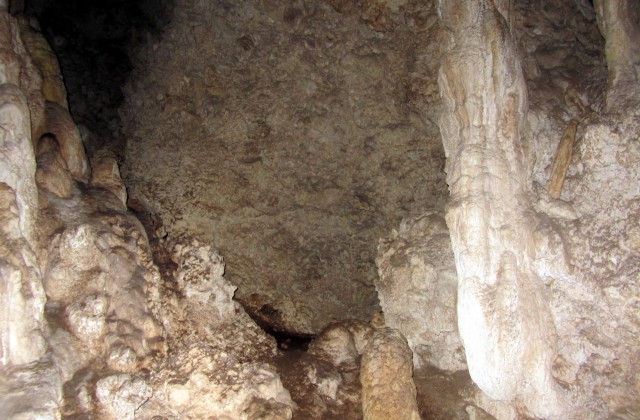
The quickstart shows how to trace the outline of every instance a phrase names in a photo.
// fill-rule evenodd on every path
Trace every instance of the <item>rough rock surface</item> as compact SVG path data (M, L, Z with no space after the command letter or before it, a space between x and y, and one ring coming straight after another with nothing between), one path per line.
M413 380L413 354L407 343L406 339L396 330L384 328L376 331L364 351L361 363L360 379L362 386L363 419L368 420L403 419L414 420L420 419L416 399L416 389Z
M500 400L522 399L527 409L534 416L549 417L561 414L563 405L558 398L558 386L550 376L555 350L555 330L541 280L533 270L533 256L527 245L533 241L534 222L531 217L532 204L527 195L529 186L520 139L526 107L526 87L516 48L505 22L510 22L510 9L483 3L451 2L440 1L439 8L444 24L449 27L456 42L441 68L440 85L445 106L440 125L448 161L446 169L451 198L446 217L450 229L459 280L458 293L458 324L471 377L490 397Z
M20 17L18 21L20 25L20 32L29 54L40 74L42 78L42 93L45 100L56 103L68 110L67 94L60 70L58 59L52 50L51 47L39 30L39 25L36 19L28 19L25 17Z
M0 288L3 301L0 317L0 365L4 366L32 362L44 354L45 346L42 335L44 327L43 311L45 300L38 263L35 253L35 234L38 199L35 177L36 168L33 150L30 139L30 125L28 108L23 94L16 86L7 83L0 85L0 206L1 210L0 215L2 239L0 243Z
M403 221L398 231L394 231L391 236L380 241L377 262L379 278L376 282L376 287L387 326L399 330L406 338L414 354L414 364L417 368L427 363L443 370L459 370L466 369L464 349L460 340L456 315L457 277L455 263L448 229L444 218L438 214L429 214Z
M423 68L437 73L437 48L415 40L428 38L437 21L433 3L410 5L406 2L364 2L352 5L318 0L292 3L179 1L160 42L152 42L138 55L122 115L128 140L125 175L131 195L160 216L170 234L188 233L212 244L226 256L228 281L238 286L237 297L254 312L262 311L277 328L305 333L316 332L333 320L351 318L367 319L378 306L373 283L375 276L375 242L410 213L431 208L442 209L446 193L442 172L443 154L433 116L439 104L435 79L424 80ZM417 110L429 110L420 117Z
M94 153L91 159L91 186L101 188L109 191L119 198L122 204L126 206L127 200L127 193L126 188L122 180L119 167L115 156L109 152L103 151Z
M288 391L283 387L279 377L273 368L268 365L241 363L233 355L212 347L195 344L178 353L168 361L164 368L157 372L150 383L154 390L153 396L137 415L141 418L152 418L156 415L170 416L170 418L205 418L213 415L222 418L252 419L249 413L255 410L254 404L266 404L274 419L290 419L292 414L292 402Z

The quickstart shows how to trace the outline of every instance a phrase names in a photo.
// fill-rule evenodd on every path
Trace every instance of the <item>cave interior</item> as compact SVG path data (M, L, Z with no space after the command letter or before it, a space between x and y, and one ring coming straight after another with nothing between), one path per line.
M640 114L640 3L636 0L241 0L107 0L97 3L75 0L0 0L0 299L0 417L10 419L453 419L640 419Z

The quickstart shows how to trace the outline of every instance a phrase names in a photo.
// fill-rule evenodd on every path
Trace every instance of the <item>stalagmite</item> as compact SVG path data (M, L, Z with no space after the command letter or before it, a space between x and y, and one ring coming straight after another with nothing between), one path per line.
M555 384L551 376L551 367L554 357L555 330L542 289L543 285L532 269L533 222L530 218L531 207L521 145L522 118L527 108L526 89L519 58L509 30L509 6L504 2L496 6L491 2L439 1L439 16L454 38L455 45L449 52L441 68L439 83L445 107L440 124L447 159L446 172L451 196L446 218L450 229L458 274L458 323L471 377L493 399L517 401L533 416L552 418L562 416Z
M388 328L383 328L376 331L362 356L360 378L362 390L363 416L365 420L382 420L395 419L416 420L420 419L418 412L416 400L416 389L412 377L413 372L412 353L405 338L396 330Z

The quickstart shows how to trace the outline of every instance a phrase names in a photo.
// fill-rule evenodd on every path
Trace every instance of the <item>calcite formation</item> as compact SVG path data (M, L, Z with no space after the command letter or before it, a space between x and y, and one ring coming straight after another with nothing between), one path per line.
M413 356L405 338L397 331L386 328L376 330L369 345L365 348L361 363L360 380L362 384L363 418L367 420L381 420L393 418L412 420L420 419L417 407L415 385L413 381Z

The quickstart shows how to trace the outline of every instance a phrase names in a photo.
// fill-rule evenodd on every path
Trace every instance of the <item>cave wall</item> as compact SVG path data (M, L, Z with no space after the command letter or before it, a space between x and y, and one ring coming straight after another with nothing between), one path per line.
M374 287L376 242L404 217L426 209L443 210L446 194L443 170L443 152L434 118L440 105L435 82L439 46L428 41L438 36L434 4L303 1L274 3L251 1L239 3L180 1L161 41L150 43L138 57L121 112L128 138L125 175L132 196L161 217L169 234L187 233L212 242L226 256L228 279L239 287L235 296L274 326L300 332L315 332L333 320L353 317L367 320L378 305Z

